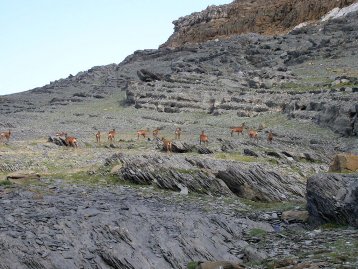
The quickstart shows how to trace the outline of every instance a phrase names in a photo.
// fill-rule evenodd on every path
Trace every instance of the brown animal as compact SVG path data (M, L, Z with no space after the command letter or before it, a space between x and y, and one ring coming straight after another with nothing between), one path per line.
M163 146L164 150L166 150L168 152L172 152L172 143L171 141L166 139L163 137L162 138Z
M239 127L232 127L231 130L231 136L233 136L233 133L236 132L237 132L239 136L240 132L242 135L245 128L245 122Z
M96 142L99 143L100 143L101 135L100 131L98 131L95 136L96 138Z
M71 136L67 136L67 133L65 136L65 142L67 146L70 146L76 148L78 147L77 140L75 137Z
M153 130L152 135L153 133L153 138L157 138L159 134L159 129L157 128Z
M209 139L208 141L208 137L204 132L203 130L199 138L199 143L201 144L202 142L205 146L205 144L208 145Z
M149 131L149 129L145 129L147 130L138 130L137 133L137 141L141 135L142 136L145 138L146 138L147 134Z
M0 133L0 140L6 139L6 141L9 141L10 138L12 133L11 133L10 129L8 132L4 132Z
M250 139L252 139L256 140L257 143L258 141L258 135L257 131L253 130L255 129L250 129L248 133Z
M268 135L267 139L269 143L272 143L273 138L273 134L271 129L268 134Z
M115 137L116 133L117 134L115 130L116 129L111 129L113 130L109 131L108 136L108 140L112 143L114 141Z
M209 261L207 262L198 262L196 269L244 269L245 267L245 266L238 264L230 262L224 261Z
M177 127L179 128L176 128L175 133L175 139L180 140L181 132L182 131L181 128Z

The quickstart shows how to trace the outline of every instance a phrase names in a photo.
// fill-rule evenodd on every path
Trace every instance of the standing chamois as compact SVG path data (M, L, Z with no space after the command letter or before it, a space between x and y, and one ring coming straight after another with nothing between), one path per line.
M76 148L78 147L77 140L75 137L71 136L67 136L67 132L65 135L65 141L66 145L72 147Z
M179 128L176 128L175 133L175 139L180 140L181 132L182 131L181 128L177 127Z
M231 136L233 136L233 133L236 132L237 132L239 136L240 132L242 135L245 128L245 123L244 121L240 127L233 127L229 128L231 129Z
M111 129L113 130L109 131L108 135L108 139L110 142L111 143L114 141L115 137L116 133L117 134L115 130L116 129Z
M201 134L200 133L199 141L200 145L202 142L205 146L205 144L208 145L209 139L208 141L208 137L204 132L203 130Z
M161 129L157 128L153 130L152 134L154 139L158 137L159 133L159 130Z
M100 143L101 135L100 131L98 131L95 136L96 138L96 142L99 144Z
M6 139L7 143L8 142L10 138L12 133L11 134L11 130L7 131L9 132L1 132L0 135L0 141L4 139Z
M251 128L248 133L250 140L252 139L256 140L257 143L258 141L258 132Z
M149 133L149 128L145 129L147 130L138 130L137 133L137 141L141 135L142 136L145 138L146 138L148 131Z
M163 137L162 138L163 146L164 150L166 150L168 152L172 152L172 143L171 141L166 139Z

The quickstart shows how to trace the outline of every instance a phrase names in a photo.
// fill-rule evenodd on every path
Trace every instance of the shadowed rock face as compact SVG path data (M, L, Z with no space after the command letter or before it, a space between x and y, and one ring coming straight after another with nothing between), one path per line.
M310 0L299 1L291 0L259 0L255 1L247 0L237 0L230 4L219 6L210 6L202 12L197 12L174 21L173 23L175 27L173 35L161 47L177 47L191 43L201 43L209 40L226 38L234 35L253 32L268 35L280 34L285 33L301 23L320 19L324 15L336 7L342 8L355 2L354 0L342 0L336 1L324 0L320 1Z
M307 183L307 206L310 216L311 223L320 224L329 222L333 222L341 224L348 224L358 228L358 173L354 174L320 174L310 178Z

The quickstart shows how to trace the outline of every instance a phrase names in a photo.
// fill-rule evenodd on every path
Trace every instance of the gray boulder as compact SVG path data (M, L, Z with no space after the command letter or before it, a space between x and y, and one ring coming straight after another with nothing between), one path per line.
M307 208L310 216L309 221L314 224L321 224L329 222L334 222L340 224L348 224L358 228L358 173L353 174L318 174L308 179L307 184Z
M248 169L244 169L237 165L235 166L231 166L217 174L217 177L223 180L233 193L240 197L258 201L268 201L266 202L274 201L297 200L302 200L304 196L304 184L296 178L282 176L273 171L266 170L258 165L253 165Z

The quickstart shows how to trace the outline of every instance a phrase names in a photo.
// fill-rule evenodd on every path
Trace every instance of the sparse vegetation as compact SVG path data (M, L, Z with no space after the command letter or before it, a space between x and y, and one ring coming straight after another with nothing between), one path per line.
M255 228L250 230L249 229L248 235L249 233L250 237L252 237L265 238L267 234L267 232L265 230L257 228Z
M232 160L242 162L256 162L258 161L256 157L243 155L239 153L219 153L215 154L215 157L219 159L230 160Z
M245 204L249 206L251 210L258 211L264 211L277 210L282 211L291 210L299 208L305 208L305 203L301 202L290 201L286 202L259 202L241 198L240 201Z
M188 269L196 269L197 263L198 262L192 261L188 263L187 268Z
M8 186L12 185L11 181L10 181L6 179L4 180L0 180L0 186Z

